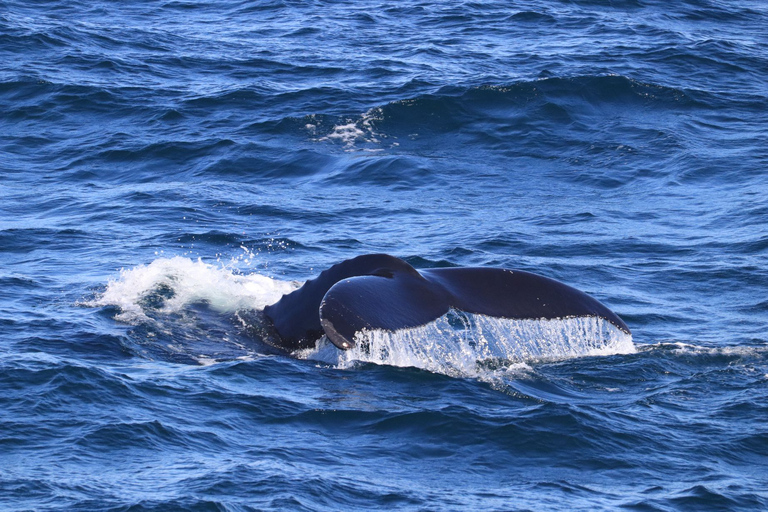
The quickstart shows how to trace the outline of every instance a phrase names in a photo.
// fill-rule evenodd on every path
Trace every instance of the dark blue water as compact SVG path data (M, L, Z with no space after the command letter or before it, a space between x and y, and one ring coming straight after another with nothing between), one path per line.
M186 1L108 2L0 0L0 508L7 510L754 510L768 507L768 5L762 1L658 0L477 2ZM394 341L409 349L386 359L342 357L329 347L290 356L268 346L258 311L326 267L347 258L371 252L391 252L419 268L456 265L520 268L553 277L592 294L618 313L633 330L633 339L600 348L578 339L567 350L531 325L494 327L525 331L511 352L489 357L442 337L437 326Z

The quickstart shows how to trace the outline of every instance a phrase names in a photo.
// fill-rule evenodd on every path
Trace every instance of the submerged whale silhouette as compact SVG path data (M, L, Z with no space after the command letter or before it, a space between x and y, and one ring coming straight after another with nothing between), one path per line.
M272 322L280 338L282 348L289 350L311 348L323 334L337 347L344 350L354 347L356 333L378 329L393 331L424 325L439 318L452 308L464 312L509 319L553 319L575 317L600 317L630 335L630 329L618 316L598 301L582 292L552 279L523 271L494 268L437 268L418 271L404 260L385 254L371 254L349 259L331 267L293 292L285 295L276 303L264 308L264 313Z

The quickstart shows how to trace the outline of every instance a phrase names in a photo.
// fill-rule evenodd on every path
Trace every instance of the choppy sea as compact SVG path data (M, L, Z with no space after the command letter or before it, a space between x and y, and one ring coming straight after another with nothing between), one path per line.
M382 1L40 1L0 0L0 510L214 511L465 510L768 510L768 4L761 0ZM360 254L381 252L404 258L415 267L478 266L517 268L555 278L592 295L622 316L633 332L606 345L589 338L590 326L527 321L477 326L458 334L438 324L381 338L388 351L342 353L321 341L317 348L289 355L266 343L260 310L331 265ZM492 327L498 351L478 349Z

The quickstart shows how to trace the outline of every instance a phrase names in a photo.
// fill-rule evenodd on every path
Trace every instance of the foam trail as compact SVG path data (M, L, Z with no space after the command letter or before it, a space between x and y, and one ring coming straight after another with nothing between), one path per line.
M301 357L320 360L348 368L357 361L405 367L415 367L438 373L454 376L483 378L488 376L489 366L506 370L520 366L532 361L558 360L585 356L635 353L632 337L601 318L583 317L548 320L510 320L452 311L428 325L393 332L378 330L359 334L354 348L347 351L333 350L331 343L320 343L317 348L297 354Z
M168 314L181 312L187 305L203 302L219 313L233 313L242 309L259 309L278 300L283 294L288 293L298 287L300 283L276 280L259 274L242 275L235 272L231 268L216 266L197 260L178 256L171 258L160 258L148 264L121 271L118 279L109 281L106 289L101 295L85 304L89 306L118 306L121 311L115 318L128 323L137 324L150 320L147 313L154 312Z

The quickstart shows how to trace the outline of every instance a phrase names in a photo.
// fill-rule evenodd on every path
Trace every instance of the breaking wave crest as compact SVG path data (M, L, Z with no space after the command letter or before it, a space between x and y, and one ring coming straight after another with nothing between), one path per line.
M393 332L378 330L360 333L356 338L356 347L342 352L323 339L316 348L298 353L299 357L319 360L345 368L362 362L405 367L415 367L437 373L460 377L486 378L491 373L525 370L528 362L556 360L599 355L627 354L636 352L631 335L620 330L609 322L597 317L581 317L547 320L523 320L503 319L455 311L451 311L428 325Z

